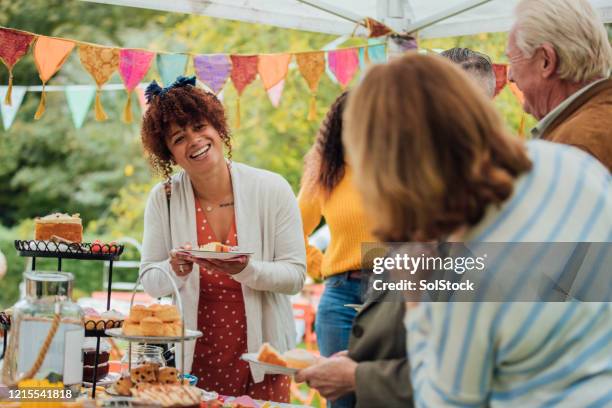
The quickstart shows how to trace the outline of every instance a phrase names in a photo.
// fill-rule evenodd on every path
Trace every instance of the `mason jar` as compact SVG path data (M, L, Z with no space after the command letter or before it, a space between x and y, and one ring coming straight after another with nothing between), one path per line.
M131 346L131 365L130 362L130 354L127 349L121 361L121 371L122 375L129 375L130 366L132 369L141 365L148 364L155 364L160 367L164 367L168 364L163 356L163 348L158 346L141 344Z
M81 351L84 340L84 329L82 323L83 312L79 305L71 300L74 279L72 274L64 272L53 272L33 271L24 274L26 291L26 297L14 305L8 348L4 358L2 374L2 382L7 385L14 385L24 377L41 358L42 362L32 379L48 379L52 382L62 381L66 387L77 393L81 385L83 368ZM59 315L59 324L46 352L43 360L41 351L53 325L55 315Z

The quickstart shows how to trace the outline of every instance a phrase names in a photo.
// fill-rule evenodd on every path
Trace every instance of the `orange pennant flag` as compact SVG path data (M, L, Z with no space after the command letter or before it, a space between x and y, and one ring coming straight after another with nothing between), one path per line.
M304 53L296 54L296 59L299 70L302 75L307 81L311 94L310 106L308 116L308 120L312 120L316 119L316 95L320 80L325 71L325 65L326 65L324 52L311 52L309 53Z
M39 105L35 115L35 119L40 119L45 111L46 101L46 96L45 87L46 83L62 66L69 56L76 44L71 41L42 36L39 36L36 41L33 52L35 63L41 80L43 84L43 88Z
M258 71L266 90L267 91L272 103L275 107L278 106L284 85L284 81L287 75L289 65L292 55L290 54L270 54L268 55L260 55L258 62Z
M120 50L117 48L104 47L84 44L79 45L79 56L83 66L95 80L97 86L95 108L95 117L97 121L102 121L108 118L103 109L100 98L101 90L102 85L108 81L114 72L118 69L120 60Z

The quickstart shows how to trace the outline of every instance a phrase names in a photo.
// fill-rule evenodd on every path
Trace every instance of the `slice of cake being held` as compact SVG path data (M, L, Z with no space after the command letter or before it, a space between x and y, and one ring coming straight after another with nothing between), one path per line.
M209 243L204 245L200 245L198 249L202 251L223 252L230 252L234 250L234 247L222 244L223 243L217 242L211 242Z
M263 343L259 351L257 359L258 361L283 367L287 367L287 363L277 350L272 346L268 343Z

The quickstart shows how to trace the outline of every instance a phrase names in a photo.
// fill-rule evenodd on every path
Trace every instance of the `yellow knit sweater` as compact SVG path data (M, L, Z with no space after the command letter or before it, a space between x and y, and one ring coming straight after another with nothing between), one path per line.
M350 169L346 167L344 177L327 197L323 191L307 191L303 188L299 194L298 199L302 217L306 244L307 260L307 273L314 278L323 278L351 270L357 270L361 268L361 242L375 242L375 238L371 235L369 226L360 196L353 184L353 175ZM315 247L308 245L308 237L320 223L323 216L330 229L331 239L325 254Z

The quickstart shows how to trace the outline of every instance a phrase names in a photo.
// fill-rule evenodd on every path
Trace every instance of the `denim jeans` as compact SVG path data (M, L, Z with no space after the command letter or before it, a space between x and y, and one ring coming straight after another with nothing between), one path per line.
M353 320L357 312L352 308L343 306L347 304L361 304L361 280L347 279L346 274L328 277L325 282L325 289L318 307L315 326L318 344L321 355L327 357L339 351L347 350ZM328 402L328 408L346 408L355 406L355 399L352 393L333 402Z

